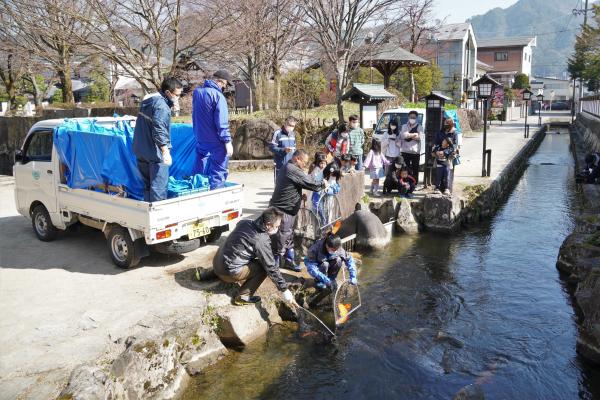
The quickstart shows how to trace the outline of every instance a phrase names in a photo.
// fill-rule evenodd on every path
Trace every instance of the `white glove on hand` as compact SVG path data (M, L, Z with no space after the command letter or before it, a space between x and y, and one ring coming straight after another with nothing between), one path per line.
M163 152L163 163L168 166L172 165L172 158L169 150L167 150Z
M289 289L286 289L283 293L283 298L285 302L292 306L298 306L295 300L293 295Z
M227 142L225 145L226 152L228 157L232 157L233 153L233 147L231 142Z

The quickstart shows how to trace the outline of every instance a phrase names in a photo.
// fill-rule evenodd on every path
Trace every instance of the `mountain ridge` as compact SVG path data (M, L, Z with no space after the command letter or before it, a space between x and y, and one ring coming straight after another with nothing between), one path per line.
M519 0L518 2L506 8L495 7L484 14L471 17L466 21L471 23L478 39L501 37L528 36L537 36L537 45L534 49L532 60L532 75L539 76L567 78L567 61L572 52L576 36L580 31L584 16L576 16L571 12L575 8L583 8L583 0Z

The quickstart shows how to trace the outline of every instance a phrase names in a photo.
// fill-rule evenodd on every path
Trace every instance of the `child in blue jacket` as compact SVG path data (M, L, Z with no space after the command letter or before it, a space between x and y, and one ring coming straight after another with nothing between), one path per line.
M337 276L344 263L349 273L349 280L352 285L357 285L357 273L355 263L351 255L342 248L341 238L337 235L330 232L326 237L315 242L309 249L307 255L304 260L308 273L314 278L316 287L320 289L335 286Z

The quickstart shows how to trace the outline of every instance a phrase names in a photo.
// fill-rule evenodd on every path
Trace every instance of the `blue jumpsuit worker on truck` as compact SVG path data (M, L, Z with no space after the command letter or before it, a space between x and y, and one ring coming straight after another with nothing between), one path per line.
M149 95L142 101L135 125L132 148L137 160L137 165L144 182L144 201L151 202L167 199L167 189L169 174L169 166L173 163L170 152L171 144L170 135L171 109L181 94L183 85L178 79L171 77L163 79L160 92Z
M192 113L193 129L196 140L196 152L197 158L193 173L199 173L208 177L211 190L223 187L228 175L228 160L233 154L233 148L229 129L228 106L223 91L227 86L233 84L233 77L227 70L218 70L213 74L212 79L207 79L202 88L197 88L193 94Z

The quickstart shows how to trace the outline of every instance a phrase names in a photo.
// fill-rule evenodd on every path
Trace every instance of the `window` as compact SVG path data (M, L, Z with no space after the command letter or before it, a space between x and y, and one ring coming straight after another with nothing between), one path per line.
M53 138L53 132L48 130L49 131L37 131L32 134L25 146L24 153L24 157L25 161L51 161Z
M506 51L504 52L495 52L495 61L507 61L508 59L508 52Z
M384 113L380 119L376 130L381 133L387 132L388 125L391 118L394 118L399 124L399 128L408 122L408 112L404 113ZM418 112L418 116L417 120L420 125L423 121L423 114L419 113Z

